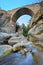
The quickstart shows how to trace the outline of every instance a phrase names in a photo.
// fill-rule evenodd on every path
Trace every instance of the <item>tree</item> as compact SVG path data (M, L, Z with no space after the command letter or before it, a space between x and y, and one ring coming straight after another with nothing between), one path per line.
M28 24L26 27L25 24L22 24L23 31L23 35L26 37L28 34L29 28Z

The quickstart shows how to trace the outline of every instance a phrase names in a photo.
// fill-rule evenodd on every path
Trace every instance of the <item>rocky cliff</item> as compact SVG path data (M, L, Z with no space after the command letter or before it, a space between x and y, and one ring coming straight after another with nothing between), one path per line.
M42 42L43 42L43 17L41 13L40 12L39 10L34 16L31 23L30 24L30 30L28 32L28 39L33 42L39 42L37 43Z

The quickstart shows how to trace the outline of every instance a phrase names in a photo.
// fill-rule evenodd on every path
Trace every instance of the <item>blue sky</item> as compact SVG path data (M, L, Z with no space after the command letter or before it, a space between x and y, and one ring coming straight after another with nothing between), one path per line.
M0 8L1 8L5 10L10 10L15 8L22 7L22 6L32 4L38 2L40 0L0 0ZM22 22L18 24L20 24L24 23L25 20L25 22L26 26L29 21L31 17L28 15L24 15L20 17L17 22L21 21L19 22Z
M20 7L26 5L32 4L38 2L40 0L0 0L0 7L3 9L7 10L11 10L11 9Z
M24 23L26 26L29 24L29 20L31 19L31 16L27 15L24 15L20 17L17 21L20 25Z

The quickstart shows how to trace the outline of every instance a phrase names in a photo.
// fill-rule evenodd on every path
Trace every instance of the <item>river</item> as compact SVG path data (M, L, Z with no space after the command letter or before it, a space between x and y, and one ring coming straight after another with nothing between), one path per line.
M35 65L35 62L33 57L31 53L29 52L25 55L21 55L20 52L14 53L13 51L12 53L5 57L1 58L0 59L0 65ZM37 49L35 48L33 48L33 52L37 52Z

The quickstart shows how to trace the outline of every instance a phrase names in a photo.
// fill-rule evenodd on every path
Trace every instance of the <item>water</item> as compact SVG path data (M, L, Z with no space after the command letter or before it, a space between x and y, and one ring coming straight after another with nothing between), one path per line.
M23 57L21 54L17 53L13 53L9 55L8 56L3 58L0 62L1 65L35 65L35 63L32 55L30 54L32 53L27 53L27 55L23 55Z
M20 52L16 52L18 53L12 53L9 55L1 59L0 60L0 65L35 65L35 62L31 53L29 52L25 55L21 55ZM35 50L33 47L33 52L37 52L37 51L36 47Z

